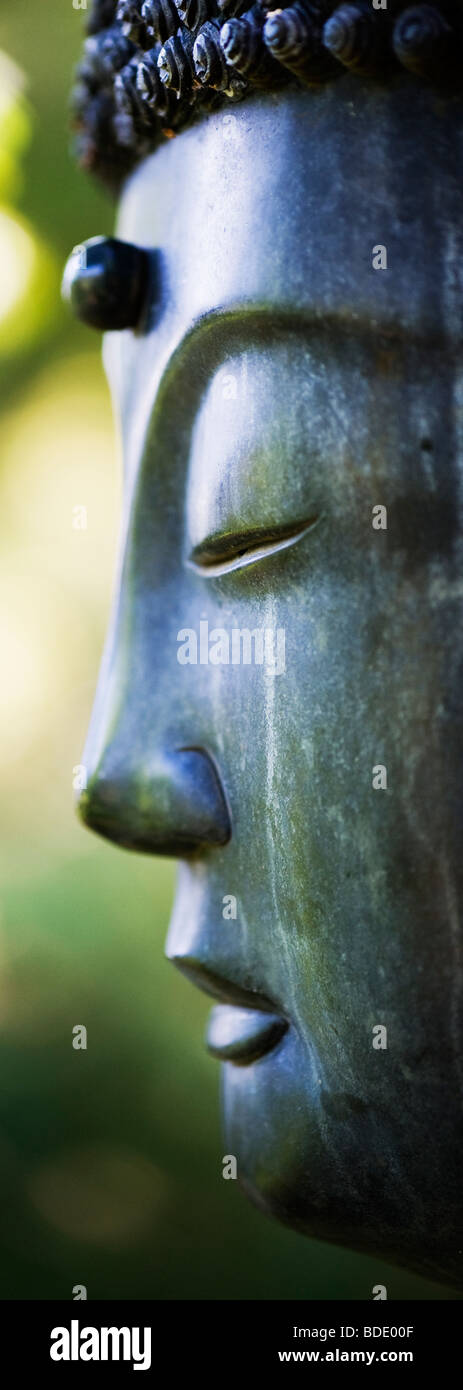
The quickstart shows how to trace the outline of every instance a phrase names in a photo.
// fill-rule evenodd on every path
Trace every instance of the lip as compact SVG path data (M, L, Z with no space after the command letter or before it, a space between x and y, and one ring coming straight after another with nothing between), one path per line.
M206 1043L209 1053L222 1061L227 1061L242 1066L251 1064L270 1052L282 1038L288 1027L287 1021L277 1014L225 1004L216 1006L212 1011L206 1034Z
M187 978L204 992L220 1002L212 1011L206 1034L206 1045L210 1054L220 1060L233 1062L237 1065L248 1065L271 1051L281 1039L288 1028L288 1021L278 1010L278 1006L264 993L220 975L196 955L181 955L171 954L169 958Z

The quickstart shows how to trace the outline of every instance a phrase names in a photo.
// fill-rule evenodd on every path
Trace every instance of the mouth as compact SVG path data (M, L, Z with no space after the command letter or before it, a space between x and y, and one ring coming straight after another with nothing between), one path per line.
M249 989L218 975L197 958L182 956L170 956L172 961L199 989L221 1002L212 1010L206 1034L206 1046L211 1055L222 1061L226 1061L242 1066L251 1064L274 1049L288 1029L288 1020L279 1013L275 1004L263 993Z
M228 1005L218 1005L211 1013L206 1035L206 1045L211 1055L222 1061L232 1062L236 1065L248 1065L264 1056L274 1048L287 1030L288 1022L279 1015L249 1008L239 1008Z

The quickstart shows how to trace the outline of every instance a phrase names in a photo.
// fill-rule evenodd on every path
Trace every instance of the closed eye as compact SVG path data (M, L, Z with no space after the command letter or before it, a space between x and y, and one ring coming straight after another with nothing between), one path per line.
M210 537L193 548L187 562L190 567L205 577L215 577L244 567L264 559L294 544L305 536L318 520L318 516L313 516L308 519L295 523L290 526L274 528L261 528L244 532Z

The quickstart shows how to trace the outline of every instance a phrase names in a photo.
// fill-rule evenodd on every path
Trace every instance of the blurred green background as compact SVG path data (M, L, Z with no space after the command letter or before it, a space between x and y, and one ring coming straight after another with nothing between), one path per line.
M235 1183L222 1178L217 1064L206 1056L202 1040L208 1004L163 961L163 946L174 887L174 865L126 855L86 833L73 816L72 770L80 760L109 606L120 500L119 468L98 337L72 321L58 298L62 265L73 244L91 235L112 232L112 203L73 167L68 151L67 104L72 68L79 54L84 16L69 0L0 0L0 325L2 656L0 739L2 770L0 965L0 1127L1 1219L0 1296L4 1299L72 1298L74 1285L85 1284L89 1298L211 1299L371 1298L374 1284L386 1283L389 1298L440 1299L452 1293L376 1261L309 1241L271 1223L249 1205ZM88 1027L88 1051L72 1049L72 1028L79 1023ZM74 507L87 507L87 530L73 529Z

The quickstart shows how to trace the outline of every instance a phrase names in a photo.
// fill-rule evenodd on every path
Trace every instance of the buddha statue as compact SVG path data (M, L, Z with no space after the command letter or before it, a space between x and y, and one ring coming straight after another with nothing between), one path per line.
M460 3L406 6L399 0L300 0L278 9L231 0L94 3L73 107L79 158L110 185L120 200L115 238L94 238L72 253L64 281L77 314L105 332L104 359L124 446L125 494L117 589L86 750L87 785L79 800L83 823L123 848L180 859L179 884L167 948L171 961L213 999L207 1046L222 1065L226 1145L245 1191L261 1209L302 1233L381 1257L457 1288L463 1266L462 1132L463 832L463 379L462 375L463 193L462 9Z

